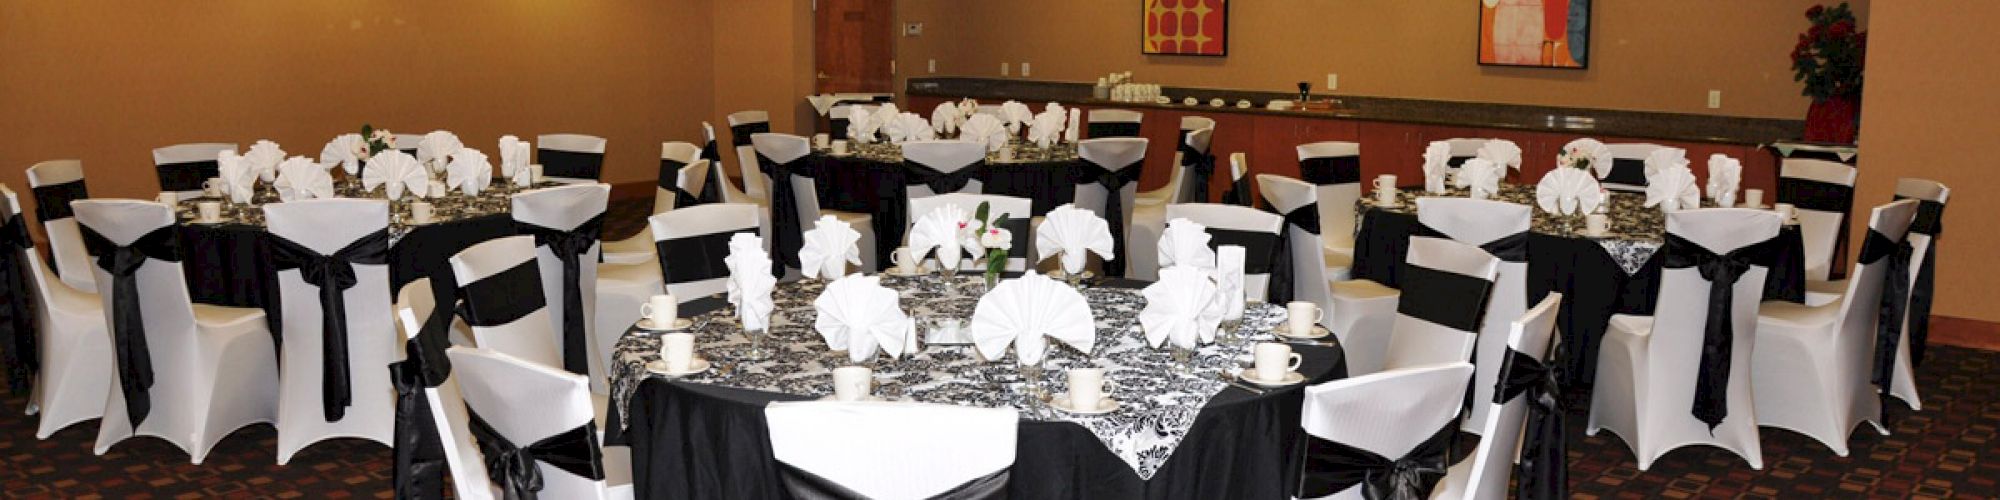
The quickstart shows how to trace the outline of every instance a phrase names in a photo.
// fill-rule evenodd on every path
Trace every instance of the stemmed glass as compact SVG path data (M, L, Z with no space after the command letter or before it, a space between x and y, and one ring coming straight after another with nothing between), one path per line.
M750 340L750 348L743 354L743 358L747 360L764 360L770 358L770 353L763 345L767 336L768 328L749 328L745 327L745 336Z
M1017 363L1020 375L1023 380L1024 391L1029 398L1030 406L1038 416L1046 417L1048 413L1046 406L1047 400L1043 386L1046 371L1044 367L1051 351L1050 346L1044 346L1039 362L1033 364L1023 363ZM1020 354L1017 347L1017 359Z

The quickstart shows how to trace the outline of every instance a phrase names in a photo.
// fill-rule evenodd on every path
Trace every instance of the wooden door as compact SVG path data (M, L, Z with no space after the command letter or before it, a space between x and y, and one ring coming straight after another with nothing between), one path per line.
M816 0L816 28L815 32L816 90L820 93L851 92L893 92L892 60L895 31L893 0Z

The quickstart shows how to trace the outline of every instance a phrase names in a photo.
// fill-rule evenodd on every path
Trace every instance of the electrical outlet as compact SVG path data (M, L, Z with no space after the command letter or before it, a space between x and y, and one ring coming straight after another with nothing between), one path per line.
M1031 68L1030 63L1026 62L1022 62L1020 68L1020 76L1025 77L1029 77L1031 72Z
M933 74L937 72L937 61L934 59L929 59L928 61L927 68L928 72Z
M1707 98L1707 108L1712 109L1719 109L1721 106L1722 92L1719 90L1709 90Z
M897 62L893 60L890 61L889 71L891 75L897 74Z
M1335 73L1328 73L1326 76L1326 86L1325 90L1328 92L1332 92L1338 88L1338 75Z
M1011 63L1002 62L1000 66L1000 76L1010 76Z
M904 23L904 36L909 37L914 37L921 36L923 32L923 23L920 22Z

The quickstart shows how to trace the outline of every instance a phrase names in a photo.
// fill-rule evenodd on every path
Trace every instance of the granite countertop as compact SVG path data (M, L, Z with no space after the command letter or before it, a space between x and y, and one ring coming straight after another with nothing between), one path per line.
M956 77L910 78L907 95L953 98L969 97L984 100L1057 101L1087 105L1150 109L1198 110L1203 112L1255 114L1489 128L1595 136L1746 145L1757 145L1796 140L1803 135L1803 121L1795 120L1523 105L1335 95L1341 103L1335 110L1264 110L1263 104L1274 99L1296 99L1296 93L1169 87L1161 92L1175 100L1173 104L1122 102L1092 98L1092 84L1082 83ZM1197 97L1204 105L1188 106L1178 103L1186 96ZM1212 98L1223 98L1228 104L1222 108L1205 105ZM1253 103L1253 108L1236 108L1235 102L1246 99Z

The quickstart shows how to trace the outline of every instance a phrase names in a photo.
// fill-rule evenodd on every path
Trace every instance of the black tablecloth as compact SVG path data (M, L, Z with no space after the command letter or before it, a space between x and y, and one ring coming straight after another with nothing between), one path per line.
M1562 343L1560 365L1565 387L1585 387L1593 381L1598 344L1613 314L1650 315L1654 308L1662 273L1660 252L1655 252L1636 273L1628 275L1598 241L1586 238L1534 233L1530 234L1527 285L1528 303L1535 304L1552 291L1564 294L1557 321ZM1368 208L1364 213L1357 235L1351 274L1353 279L1368 279L1392 287L1398 287L1400 265L1406 258L1410 233L1419 222L1415 214ZM1805 302L1804 250L1799 226L1786 225L1769 245L1764 299Z
M890 265L890 255L900 243L909 219L906 186L910 185L902 164L866 158L856 155L837 157L815 152L809 161L798 163L810 171L790 173L813 177L821 209L871 214L878 241L896 243L876 245L877 263L882 266ZM1073 201L1076 184L1077 160L1028 162L989 162L982 165L976 178L983 184L982 193L1032 199L1032 214L1011 214L1016 217L1043 215L1056 207ZM774 229L797 228L812 221L798 221L798 224L774 223ZM789 214L774 214L774 218L786 218Z
M1149 481L1142 481L1127 463L1114 456L1090 430L1071 422L1022 420L1009 496L1027 499L1172 498L1288 498L1297 481L1298 459L1303 452L1299 423L1304 385L1345 378L1344 356L1338 347L1293 345L1304 359L1300 369L1309 382L1256 395L1231 386L1211 398L1171 457ZM771 451L763 410L769 402L806 400L810 397L670 381L656 377L643 382L629 400L629 428L617 422L618 411L608 411L607 442L631 447L636 494L640 498L717 498L740 499L786 498ZM721 307L721 300L706 298L682 306L690 315Z

